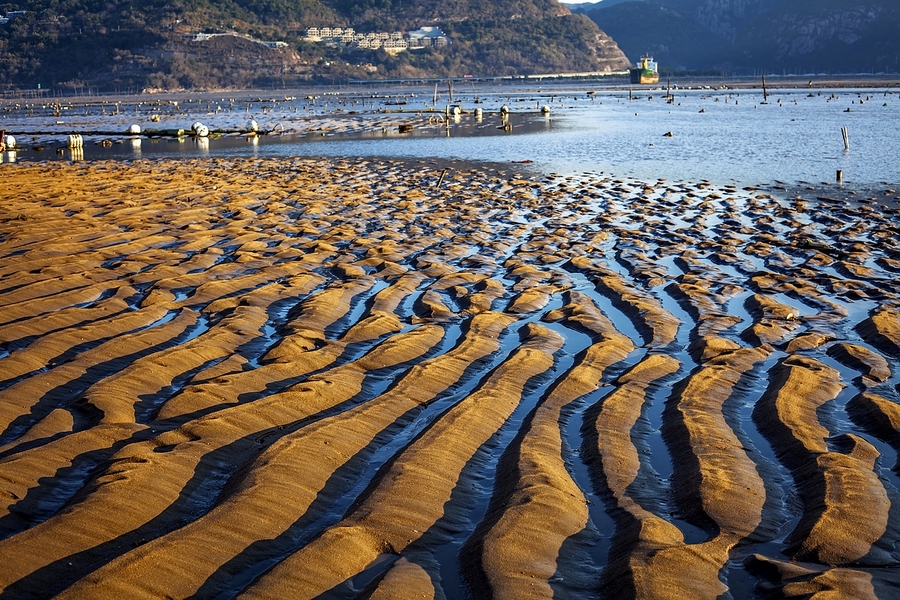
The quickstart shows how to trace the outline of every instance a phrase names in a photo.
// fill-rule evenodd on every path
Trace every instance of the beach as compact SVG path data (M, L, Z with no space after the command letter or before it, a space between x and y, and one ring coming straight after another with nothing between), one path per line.
M550 174L512 163L501 170L448 161L335 158L214 158L7 164L0 214L0 596L14 598L342 598L544 598L893 597L900 587L900 480L895 469L900 449L900 212L897 192L886 185L859 193L844 187L764 186Z

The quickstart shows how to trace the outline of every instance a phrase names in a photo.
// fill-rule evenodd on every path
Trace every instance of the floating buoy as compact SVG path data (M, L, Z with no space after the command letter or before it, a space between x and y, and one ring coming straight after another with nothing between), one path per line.
M541 107L541 113L546 115L550 113L550 107L547 105L543 105L545 106Z
M257 132L259 129L258 123L254 120L252 119L248 121L247 126L247 130L251 132Z
M10 135L5 135L4 139L5 145L7 150L14 150L16 147L16 140L14 136Z
M209 128L203 124L199 122L195 122L192 126L192 130L195 135L199 137L204 137L202 138L208 137L209 133Z
M141 133L141 127L137 124L132 124L129 128L129 133L133 135L137 135Z

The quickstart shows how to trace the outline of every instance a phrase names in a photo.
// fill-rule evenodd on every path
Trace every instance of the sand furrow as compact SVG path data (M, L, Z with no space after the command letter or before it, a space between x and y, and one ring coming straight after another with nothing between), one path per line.
M813 563L789 562L752 554L746 558L744 562L750 572L763 580L757 586L761 598L799 598L815 600L826 600L832 598L852 598L856 600L873 600L892 597L900 586L900 577L895 570L879 569L828 567Z
M887 360L880 354L862 345L847 343L836 343L829 347L827 353L843 364L862 373L862 381L867 387L876 386L888 380L891 376L891 370Z
M123 285L109 287L102 291L98 300L87 305L58 310L48 315L43 315L4 326L0 326L0 344L21 346L23 340L41 336L41 342L53 333L71 334L70 329L77 328L93 322L103 320L124 312L130 308L129 299L137 295L137 291L132 286Z
M900 356L900 308L881 307L858 325L857 329L864 339L876 347L894 356Z
M313 294L301 304L295 314L289 313L287 323L280 329L285 338L267 353L267 360L282 360L289 361L291 356L296 353L315 348L324 343L327 337L327 330L333 328L336 323L350 311L352 301L357 296L369 290L375 283L375 279L369 276L344 282L334 282L324 289Z
M847 409L849 416L858 424L873 435L889 444L896 449L900 449L900 403L871 392L866 392L857 395L848 402Z
M712 524L720 537L726 537L733 542L751 535L761 523L766 494L764 484L755 464L725 419L723 404L732 397L740 380L770 355L765 348L743 348L720 354L706 362L676 389L677 399L664 426L664 434L672 438L675 479L678 484L674 491L681 504L683 514L700 525Z
M0 505L0 538L5 538L51 516L78 488L91 470L110 454L110 449L123 441L140 434L146 429L142 426L128 423L109 426L99 426L54 439L50 435L48 441L41 445L0 460Z
M102 415L100 422L105 424L149 421L179 381L207 364L231 355L242 345L256 337L268 319L265 309L253 306L239 306L227 317L200 335L184 343L135 360L116 373L90 386L82 395L82 400L99 411Z
M275 434L286 425L349 400L361 392L366 370L387 367L414 359L437 341L432 334L421 335L414 331L391 339L360 359L360 365L351 363L322 374L288 391L253 404L241 405L162 434L149 441L125 446L109 459L110 466L95 476L81 492L84 498L39 525L0 543L0 557L18 556L16 567L3 574L3 584L24 593L35 593L34 577L43 578L50 572L56 573L58 590L73 574L91 571L129 547L195 518L195 512L210 500L202 492L203 486L221 487L223 475L231 471L258 451L267 431ZM146 494L150 482L159 487L157 493ZM53 544L41 543L46 536L54 540Z
M64 364L68 361L113 338L147 328L167 315L170 311L170 307L163 305L157 305L149 308L133 311L124 310L115 312L107 318L101 318L89 323L80 323L75 327L59 330L39 338L30 344L13 352L7 357L0 360L0 365L4 387L25 375L34 374ZM115 310L121 307L127 309L120 300L106 310Z
M635 326L645 339L648 346L655 347L664 347L674 341L680 324L679 320L664 308L656 298L627 283L620 275L592 263L588 258L572 259L571 264L575 269L590 274L599 291L610 298L614 304L634 321Z
M633 555L641 556L637 549L641 546L658 549L684 544L683 536L679 530L654 512L657 507L643 505L632 496L632 486L638 479L643 460L632 440L633 431L643 411L649 388L677 372L680 367L679 361L667 355L652 354L619 377L615 383L616 387L601 403L593 427L596 433L588 437L595 446L589 448L589 458L595 478L606 495L616 522L616 531L610 551L609 562L603 574L601 593L615 597L653 597L642 590L643 579L630 563Z
M17 324L29 319L51 315L55 312L77 306L90 304L99 300L105 291L112 287L113 283L96 283L88 279L84 279L80 274L76 276L78 280L77 289L65 289L53 294L35 297L29 296L30 290L22 293L25 298L14 302L0 303L3 309L0 321L2 325Z
M445 508L460 480L463 469L516 408L529 379L549 369L553 363L552 353L560 347L562 342L558 335L538 326L528 325L529 335L522 344L490 377L479 389L456 404L391 462L354 510L341 521L279 564L245 592L241 597L314 597L348 581L384 553L402 555L414 562L416 553L429 554L430 548L443 538L440 522L460 519L453 501ZM430 540L424 548L416 545L424 538ZM439 575L431 571L433 581Z
M788 335L798 327L797 316L794 308L783 304L771 297L763 294L755 294L747 298L745 304L749 311L755 318L753 325L742 333L743 337L755 345L770 344L777 344L785 340ZM759 278L754 278L754 283L758 283Z
M3 439L7 443L19 435L54 408L71 406L76 410L91 413L78 403L81 393L93 383L121 370L140 357L148 355L177 343L179 337L197 326L200 315L188 309L181 310L171 321L162 322L159 318L169 312L160 307L159 312L140 315L145 328L105 337L102 330L95 335L102 336L103 343L77 355L74 359L59 366L36 374L0 391L0 427ZM134 328L135 323L129 323L129 329ZM96 420L100 415L91 415Z
M625 336L616 336L591 345L580 362L572 368L534 412L522 438L506 452L514 452L515 463L508 473L499 477L487 516L469 541L471 560L479 563L471 571L469 587L496 598L554 597L558 590L585 592L591 581L564 581L551 588L551 582L557 572L561 548L565 541L585 528L588 521L586 498L567 470L561 432L562 412L568 404L596 389L605 370L612 365L625 359L635 346Z
M896 211L892 197L866 199L840 187L841 200L805 198L807 189L638 180L601 175L529 176L423 161L215 157L199 159L3 165L12 192L0 209L0 597L184 597L251 596L471 597L893 597L898 588L898 479L888 463L899 446L900 297L891 286L898 270Z
M198 383L190 385L166 401L157 413L157 422L180 421L213 410L260 397L287 387L316 371L327 368L340 359L349 345L373 341L385 335L397 333L404 329L397 316L379 313L354 324L339 340L325 340L309 348L309 330L302 329L282 339L279 344L262 356L264 363L254 369L240 371L240 365L247 361L234 361L240 364L217 374L215 367L203 370L195 378Z
M804 507L801 519L785 541L790 555L798 560L819 562L826 565L869 564L895 564L889 553L897 534L888 531L890 504L885 488L874 470L874 463L880 455L872 445L854 434L843 434L833 437L818 421L817 410L835 397L842 387L839 374L816 360L802 357L792 357L781 361L771 376L769 388L754 410L754 418L773 445L778 456L791 471Z
M513 319L486 314L475 320L462 343L451 351L418 364L389 391L361 405L320 420L278 440L249 465L239 481L232 482L227 496L208 514L189 525L121 557L74 587L70 594L146 596L172 595L180 598L195 593L209 595L219 591L232 575L285 552L295 544L296 534L288 532L302 516L302 523L311 523L336 498L345 493L354 480L347 467L364 464L368 456L389 437L388 433L408 424L419 408L459 382L472 363L499 349L498 336ZM444 330L436 325L425 325L406 337L408 347L426 349L440 340ZM367 364L360 360L358 374L379 367L383 359L371 359ZM161 569L167 573L156 588L145 573ZM336 372L327 377L336 380L347 380L347 374ZM312 503L319 506L310 513Z

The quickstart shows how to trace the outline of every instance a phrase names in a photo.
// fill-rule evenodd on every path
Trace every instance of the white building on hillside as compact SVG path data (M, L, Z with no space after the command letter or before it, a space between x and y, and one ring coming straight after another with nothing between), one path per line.
M409 46L412 48L418 48L436 46L445 46L449 44L449 40L445 34L438 27L432 26L427 26L409 32Z

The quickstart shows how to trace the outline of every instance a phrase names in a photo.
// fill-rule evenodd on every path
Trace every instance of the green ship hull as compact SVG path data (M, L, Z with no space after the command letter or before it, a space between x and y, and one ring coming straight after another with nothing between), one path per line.
M635 68L630 69L630 75L631 83L636 84L654 84L659 82L659 75L656 69L656 63L649 55L645 55L637 64Z

